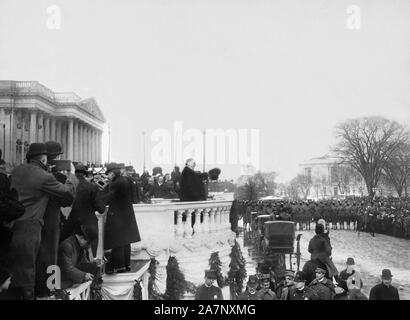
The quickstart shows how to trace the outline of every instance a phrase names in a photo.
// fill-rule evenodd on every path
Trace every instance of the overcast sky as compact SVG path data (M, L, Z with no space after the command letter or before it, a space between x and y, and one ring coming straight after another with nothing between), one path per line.
M37 1L1 0L0 5L0 80L37 80L54 91L73 91L84 98L94 96L110 124L112 143L111 160L135 164L138 170L142 168L141 131L147 131L147 167L152 168L151 149L157 143L151 140L151 133L160 127L172 133L174 121L181 121L184 129L259 129L259 166L262 171L277 171L280 181L288 180L297 173L299 162L325 154L334 142L333 127L346 118L377 114L410 125L410 0L331 1L315 0L306 1L228 0L209 1L187 0L51 1ZM47 7L57 4L61 10L61 28L53 31L47 27ZM359 5L361 16L360 30L347 29L348 5ZM208 163L207 169L218 166L223 170L221 178L235 178L240 174L239 165L223 165ZM107 139L104 139L103 156L107 159ZM170 164L163 169L170 171Z

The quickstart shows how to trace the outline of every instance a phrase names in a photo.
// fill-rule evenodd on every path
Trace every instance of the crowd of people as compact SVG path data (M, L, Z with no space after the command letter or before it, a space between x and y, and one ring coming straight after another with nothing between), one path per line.
M106 267L106 273L129 271L131 267L130 254L130 244L141 240L132 205L135 201L135 186L126 174L123 166L116 163L108 163L104 173L106 181L103 188L94 182L89 170L85 165L61 159L63 153L61 144L54 141L43 143L33 143L29 146L26 156L26 163L19 165L9 175L4 169L4 161L0 170L0 250L0 299L29 300L54 294L57 290L66 289L76 284L93 280L100 270L103 263L102 259L95 259L98 245L98 220L95 213L107 213L105 228L104 250L108 253ZM62 280L48 281L57 268ZM64 207L71 207L68 217L61 212Z
M243 208L242 213L245 223L251 222L251 212L257 212L260 214L271 215L272 219L291 220L299 224L302 230L311 229L311 222L323 219L330 223L333 229L355 228L355 230L369 232L373 235L378 233L405 238L410 238L410 198L379 198L371 199L360 197L353 197L351 198L338 200L330 199L319 200L315 201L311 200L300 200L298 201L286 200L243 201L238 205Z
M119 273L131 271L131 244L141 240L132 204L150 203L152 198L171 198L186 201L201 201L207 199L207 182L218 179L220 169L213 169L206 173L195 171L195 159L188 159L182 172L176 166L171 174L163 174L161 167L154 167L152 174L145 170L140 177L131 166L112 162L103 167L91 166L60 159L63 153L61 144L54 141L43 143L33 143L29 146L25 163L14 168L11 173L6 172L4 160L0 162L0 299L21 299L26 300L51 296L60 290L69 288L76 284L94 280L104 264L105 273ZM100 214L106 213L104 240L104 257L97 259L98 237L98 222L96 212ZM50 284L49 280L55 267L61 272L61 283ZM63 214L62 208L71 207L68 214Z
M339 272L331 260L332 250L328 229L326 230L326 222L320 218L315 227L315 235L309 242L308 250L311 259L305 263L301 271L285 270L284 275L280 276L274 272L272 266L268 264L269 257L258 264L256 275L249 275L245 290L230 299L240 300L400 300L398 289L391 284L393 276L389 268L382 270L380 283L372 287L368 296L362 291L363 285L363 278L352 257L347 258L344 269ZM205 283L197 289L195 300L223 300L222 290L213 284L217 277L216 270L205 270Z

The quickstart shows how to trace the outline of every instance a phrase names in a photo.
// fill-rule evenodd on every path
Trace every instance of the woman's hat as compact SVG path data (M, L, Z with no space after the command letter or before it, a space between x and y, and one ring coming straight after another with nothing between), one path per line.
M353 258L352 257L348 257L350 258L347 258L346 265L355 265L355 262Z

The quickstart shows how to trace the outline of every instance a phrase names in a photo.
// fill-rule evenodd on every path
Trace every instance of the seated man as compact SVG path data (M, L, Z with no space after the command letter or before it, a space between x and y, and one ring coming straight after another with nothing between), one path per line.
M90 262L88 255L88 249L90 245L98 236L98 232L94 225L77 225L74 230L74 234L67 238L60 244L58 258L58 264L61 270L61 288L64 289L71 287L75 284L79 284L88 281L92 281L97 271L97 266L95 262Z

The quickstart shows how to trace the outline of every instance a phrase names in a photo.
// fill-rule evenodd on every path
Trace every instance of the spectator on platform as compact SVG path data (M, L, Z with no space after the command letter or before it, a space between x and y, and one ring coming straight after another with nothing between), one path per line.
M61 207L66 207L71 205L74 199L73 197L67 198L50 195L44 215L44 224L42 229L41 240L37 258L36 275L36 296L47 296L49 293L46 283L48 276L47 270L48 266L57 264L58 253L58 249L60 241L60 232L66 220L61 211ZM47 151L47 164L57 181L64 184L66 183L67 177L63 172L59 171L57 167L53 165L53 160L61 160L61 156L63 153L62 145L58 142L54 141L47 141L45 144ZM71 171L74 175L74 167L71 163Z
M96 184L92 184L85 179L87 173L87 169L83 164L78 164L75 168L75 174L79 182L76 193L76 195L65 229L63 230L62 241L72 235L76 225L81 224L86 226L90 225L98 230L98 220L95 214L96 212L103 214L105 210L105 205L101 197L101 194ZM98 245L98 236L91 246L95 257Z
M182 172L181 176L180 187L180 197L181 201L201 201L206 200L206 197L202 173L194 171L196 165L195 160L191 158L186 161L186 165Z
M71 287L75 284L82 283L88 281L92 281L97 271L97 266L95 262L92 262L88 254L88 249L91 243L98 238L98 230L93 224L83 225L77 224L75 227L74 234L67 238L60 244L58 258L58 265L61 270L61 288L64 289Z
M369 300L400 300L398 291L396 287L392 286L392 283L391 285L393 275L392 275L390 270L388 269L383 269L382 272L381 278L382 282L379 284L373 287L370 291Z
M47 156L48 152L44 143L32 143L29 147L26 157L29 163L20 165L13 170L11 177L11 188L15 188L19 196L19 200L26 208L25 212L21 217L14 221L12 230L13 234L10 249L10 270L13 275L11 287L13 287L20 299L34 299L35 295L36 260L40 246L42 229L44 222L43 218L51 195L68 202L73 200L77 182L75 176L71 173L67 173L67 180L65 184L58 182L54 176L48 172L47 163Z
M222 290L218 287L213 285L214 281L217 279L217 275L215 271L213 270L206 270L205 273L205 283L198 288L196 293L195 296L195 300L223 300Z
M105 228L105 250L112 249L111 258L107 267L107 272L121 272L130 271L131 259L131 244L141 240L133 208L133 196L131 186L125 177L121 176L119 164L113 163L109 163L107 167L106 173L110 181L108 193L104 197L105 201L109 206Z
M1 165L0 170L0 268L5 265L7 258L12 237L11 222L23 215L25 211L25 207L18 201L18 197L17 193L15 189L10 189L10 180L7 173Z

